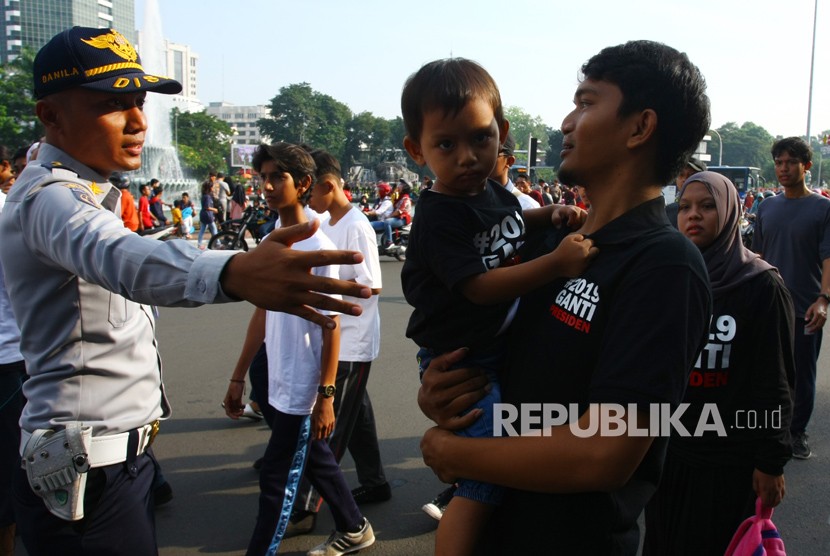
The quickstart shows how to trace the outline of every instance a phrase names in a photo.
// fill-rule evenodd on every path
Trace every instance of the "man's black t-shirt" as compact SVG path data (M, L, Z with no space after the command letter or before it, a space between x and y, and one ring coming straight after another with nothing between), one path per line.
M516 197L489 179L485 190L477 196L460 198L425 190L418 200L401 278L404 295L414 310L405 333L420 346L443 352L465 346L474 350L491 346L492 340L502 328L513 302L484 305L474 304L461 294L460 285L465 279L514 262L518 247L524 237L525 229L521 208Z
M591 235L600 252L580 278L559 279L522 298L510 337L509 366L501 377L503 402L516 405L538 403L578 404L581 412L591 403L643 404L660 403L676 406L682 399L690 370L705 341L712 308L706 268L699 250L668 223L662 197L636 207ZM486 545L492 554L529 553L551 546L563 554L635 554L638 546L637 517L658 485L668 437L657 438L627 485L614 492L547 494L508 490L488 529L494 533ZM564 233L551 232L535 247L537 255L554 249Z

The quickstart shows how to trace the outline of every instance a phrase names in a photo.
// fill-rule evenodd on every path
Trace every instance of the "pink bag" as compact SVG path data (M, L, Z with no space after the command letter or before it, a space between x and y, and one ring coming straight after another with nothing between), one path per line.
M732 539L726 551L724 556L786 556L784 544L777 529L771 520L773 508L762 508L760 496L756 501L756 515L745 520L739 527Z

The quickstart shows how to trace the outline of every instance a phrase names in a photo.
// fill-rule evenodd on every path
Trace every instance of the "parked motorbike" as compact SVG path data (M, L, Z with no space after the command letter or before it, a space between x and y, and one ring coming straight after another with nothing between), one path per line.
M384 248L384 235L382 232L377 234L377 240L378 252L380 256L391 256L400 261L405 260L405 256L408 245L411 224L398 228L392 228L392 243Z
M221 224L222 231L211 238L208 244L208 249L221 250L248 250L248 244L245 236L247 231L254 238L256 245L265 237L261 233L261 225L268 221L264 213L264 209L260 207L249 206L243 213L242 218L226 221Z

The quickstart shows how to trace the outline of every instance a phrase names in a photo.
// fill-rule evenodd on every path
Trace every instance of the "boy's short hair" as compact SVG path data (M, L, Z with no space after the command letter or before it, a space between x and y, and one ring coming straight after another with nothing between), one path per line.
M289 173L297 185L308 176L314 183L316 172L316 165L311 155L300 146L283 142L278 142L271 145L262 144L257 147L252 158L252 165L255 171L259 173L263 164L267 161L274 161L279 171ZM300 198L300 202L305 206L310 196L312 187L308 187L305 192Z
M811 146L800 137L788 137L777 141L772 145L771 152L773 158L777 158L785 152L798 159L804 164L811 162L813 152Z
M491 105L497 122L500 127L504 120L503 108L499 90L494 80L484 68L475 62L462 58L453 58L433 61L423 66L407 79L402 92L401 107L404 124L407 134L411 140L418 142L423 129L424 114L428 111L438 109L443 110L446 115L454 115L460 112L470 100L477 98L483 99Z
M342 178L342 172L340 164L336 158L330 153L322 149L312 149L310 153L316 166L315 178L319 179L326 175L331 175L338 178L336 185L340 186L339 178Z
M182 203L181 200L174 200L174 202L173 204L175 208L181 208Z
M4 145L0 145L0 162L7 162L11 163L13 160L11 156L11 151L8 147Z
M664 44L651 41L641 40L605 48L583 65L581 71L585 78L609 82L620 88L623 97L618 113L621 118L640 110L653 109L657 115L656 146L657 150L656 177L662 183L667 183L677 175L687 159L696 149L710 125L710 105L706 90L706 83L698 68L691 62L686 54Z

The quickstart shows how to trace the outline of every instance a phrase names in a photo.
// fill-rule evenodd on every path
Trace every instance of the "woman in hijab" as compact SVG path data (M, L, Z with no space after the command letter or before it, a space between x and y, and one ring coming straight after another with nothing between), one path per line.
M226 180L231 188L232 194L229 211L231 220L242 218L243 213L248 204L248 199L245 193L245 187L241 184L233 184L229 175Z
M756 496L766 508L778 505L785 493L783 468L791 456L789 425L792 409L790 395L794 366L792 349L794 316L791 298L777 270L743 246L740 234L740 203L737 191L727 177L708 171L694 174L686 180L679 194L678 229L700 249L706 263L713 293L713 314L709 339L692 370L684 400L688 406L680 419L688 434L672 429L661 483L646 509L646 530L643 555L722 555L742 520L755 514Z

